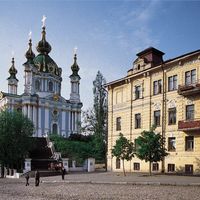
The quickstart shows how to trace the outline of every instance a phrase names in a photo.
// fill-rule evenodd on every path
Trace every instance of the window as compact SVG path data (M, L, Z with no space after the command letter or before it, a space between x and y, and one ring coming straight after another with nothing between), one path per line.
M157 163L153 163L152 166L152 171L158 171L159 169L159 164Z
M118 157L116 160L116 169L120 169L120 159Z
M139 171L140 169L140 163L133 163L133 169Z
M121 130L121 117L117 117L116 120L116 129L117 131Z
M154 95L162 93L162 80L157 80L159 81L154 81L153 84L153 93Z
M175 170L175 164L168 164L168 172L174 172Z
M53 90L53 83L50 81L48 84L48 89L51 93Z
M172 91L177 89L177 75L172 76L168 77L168 91Z
M194 120L194 105L187 105L186 108L186 120Z
M135 128L138 129L136 128L141 128L141 114L139 113L137 114L135 114Z
M196 82L196 69L193 70L185 72L185 84L188 85L192 84Z
M137 99L141 98L141 86L136 86L135 89L135 99Z
M158 111L154 111L154 125L159 126L160 126L160 110Z
M193 174L193 165L190 165L186 164L185 167L185 173L188 174Z
M176 124L176 108L170 108L168 111L168 124L171 125Z
M35 87L36 91L40 91L40 84L39 80L36 80L35 85Z
M168 151L175 151L176 149L176 138L174 137L169 137L168 140Z
M57 133L58 132L57 128L58 130L57 124L54 123L53 126L53 133Z
M185 139L185 150L188 151L193 151L194 147L194 136L186 136Z

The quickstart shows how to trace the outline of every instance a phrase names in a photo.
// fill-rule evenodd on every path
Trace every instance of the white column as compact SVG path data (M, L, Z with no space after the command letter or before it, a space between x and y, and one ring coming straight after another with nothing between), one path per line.
M40 84L41 82L41 91L44 91L44 83L42 78Z
M28 117L31 121L32 119L32 106L30 105L28 105Z
M22 112L25 116L25 105L24 104L22 108Z
M41 107L39 107L38 110L38 136L41 137L42 137L41 123Z
M37 133L37 111L35 106L33 106L33 121L35 128L35 133Z
M62 111L62 124L61 131L62 137L63 135L66 136L65 123L66 118L66 114L65 111Z
M49 108L45 108L45 134L48 134L49 132Z
M72 121L71 119L72 127L72 131L74 131L74 112L72 110L71 115Z
M72 134L71 133L71 127L70 129L71 125L71 112L69 110L68 115L68 135Z
M78 120L77 116L77 112L73 113L75 114L74 120L75 126L75 130L77 133L77 120L78 122L77 118Z
M45 79L44 91L48 91L48 81L49 80Z
M26 104L24 106L24 115L27 116L28 114L28 108Z
M81 112L78 112L78 120L77 118L79 124L81 121ZM78 133L80 133L80 124L78 128Z

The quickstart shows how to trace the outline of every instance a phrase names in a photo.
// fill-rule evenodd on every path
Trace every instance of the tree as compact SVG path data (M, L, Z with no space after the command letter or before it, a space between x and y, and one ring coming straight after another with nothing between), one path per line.
M94 150L92 142L93 138L93 136L86 136L77 134L73 134L68 138L64 138L56 134L54 134L50 136L50 140L53 141L55 149L60 152L61 152L62 157L67 157L71 159L72 160L77 160L75 161L81 164L83 163L85 159L89 158L94 156Z
M90 135L88 134L94 135L94 138L93 143L95 159L100 162L105 161L106 163L106 153L107 133L107 92L104 86L106 82L105 79L102 74L98 71L95 79L93 82L93 89L94 101L93 108L88 109L82 113L82 117L81 132L85 135Z
M168 155L167 151L165 148L165 141L163 137L159 134L157 134L154 132L155 128L154 127L147 131L143 131L140 136L136 139L136 146L137 144L136 153L137 157L142 160L145 160L145 162L149 162L149 173L151 176L151 168L152 162L155 162L162 161L164 157Z
M98 155L98 160L107 161L106 158L107 135L107 114L108 110L107 99L107 92L104 85L105 85L106 81L100 71L98 71L95 79L93 82L93 87L94 103L93 107L94 111L94 116L95 120L94 127L94 131L95 141L94 139L96 152Z
M14 111L10 112L7 110L0 112L0 161L2 169L6 166L11 167L11 168L15 167L18 169L20 169L23 162L28 153L28 152L32 147L33 142L32 141L30 136L32 136L34 128L34 126L32 122L20 112Z
M107 92L104 87L104 86L106 82L105 78L103 76L100 71L98 71L96 77L96 78L93 82L93 88L94 102L94 106L93 104L95 119L94 130L95 134L97 134L102 135L104 139L106 138L107 130Z
M94 109L90 108L88 108L88 109L82 112L82 116L81 129L81 133L84 135L94 135L95 125L96 124L95 119Z
M125 137L124 137L122 133L120 133L120 135L119 139L116 140L116 144L113 148L111 152L112 153L112 157L114 157L114 155L117 159L121 159L123 164L123 168L124 176L126 176L124 165L124 160L128 160L127 161L131 160L134 156L134 146L133 142L132 142Z

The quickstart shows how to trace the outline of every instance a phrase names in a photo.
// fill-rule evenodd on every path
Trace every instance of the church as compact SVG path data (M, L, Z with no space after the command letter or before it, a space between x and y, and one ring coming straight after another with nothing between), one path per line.
M14 58L12 58L12 64L9 70L9 77L7 78L8 84L8 92L0 92L0 110L7 109L11 111L15 109L22 112L33 122L35 129L33 135L35 137L43 137L53 133L59 134L64 137L68 137L71 134L75 134L79 132L79 126L81 119L81 112L82 104L80 98L79 83L80 85L79 67L77 63L77 56L75 52L74 57L74 62L71 68L72 72L69 77L71 82L71 91L69 100L61 96L62 70L50 56L51 46L46 39L46 33L45 20L43 17L43 22L41 39L38 43L36 49L39 55L35 55L32 49L32 41L30 38L28 50L25 55L27 61L23 64L24 68L24 94L18 94L17 91L18 87L17 70L15 64Z

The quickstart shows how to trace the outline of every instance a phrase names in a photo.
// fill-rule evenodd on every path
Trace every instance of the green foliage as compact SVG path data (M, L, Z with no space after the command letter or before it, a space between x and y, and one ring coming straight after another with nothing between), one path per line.
M70 159L75 160L80 163L83 163L84 160L90 157L94 157L94 151L93 140L92 138L88 140L84 139L80 140L79 136L78 138L77 136L77 141L74 136L72 140L72 138L64 138L60 136L56 135L51 135L50 138L51 141L53 141L55 149L60 152L61 152L62 157L66 157Z
M95 118L94 109L88 109L82 112L81 132L84 135L94 135L95 129L96 120Z
M32 134L33 134L34 126L32 122L20 112L14 111L10 112L7 110L0 112L0 160L1 164L6 165L13 167L20 168L21 163L23 162L25 157L27 156L28 152L32 147L33 141L31 138Z
M116 146L115 144L112 150L112 154L113 158L115 156L116 158L129 161L130 160L134 157L134 146L133 142L132 142L125 137L124 137L122 133L120 133L120 136L118 140L116 140Z
M136 151L136 154L139 159L144 160L146 161L144 162L150 162L150 166L149 171L151 175L151 163L161 161L164 157L168 155L167 151L165 148L165 141L163 137L159 134L157 134L154 132L155 128L154 127L149 130L151 131L143 131L140 136L136 139L136 143L138 147Z
M124 160L128 160L127 161L131 160L134 156L135 152L134 143L129 140L126 137L125 138L121 132L120 135L119 139L116 140L116 146L115 144L111 152L113 157L115 156L117 159L121 159L123 163L123 167L124 175L126 175L125 173L124 164Z
M104 139L102 135L95 135L93 136L92 145L92 149L93 147L92 153L92 157L96 159L97 162L104 163L105 161L106 149L106 145Z
M92 135L93 137L91 142L92 146L92 154L95 159L100 162L105 162L106 160L106 152L107 132L107 92L104 86L106 82L105 79L102 74L98 71L95 79L93 82L93 91L94 101L93 108L85 111L82 114L81 133L85 135Z
M107 125L106 127L107 121L107 92L104 87L105 82L106 83L105 79L101 73L102 72L98 71L96 77L96 78L93 82L93 86L94 104L93 106L94 110L94 116L95 120L94 127L94 133L102 135L104 138L105 139L107 132Z
M86 142L91 141L93 137L91 136L93 135L89 135L75 134L71 134L68 139L74 141L82 141Z

